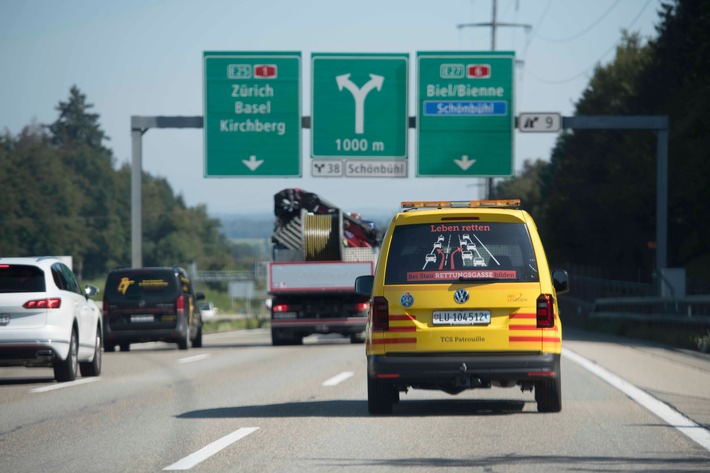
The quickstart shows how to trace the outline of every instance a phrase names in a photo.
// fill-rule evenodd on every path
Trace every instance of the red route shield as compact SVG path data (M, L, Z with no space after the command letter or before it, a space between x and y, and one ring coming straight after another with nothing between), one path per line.
M468 64L467 67L467 78L490 78L491 74L491 66L487 64Z
M272 64L258 64L254 66L254 77L259 78L277 78L277 66Z

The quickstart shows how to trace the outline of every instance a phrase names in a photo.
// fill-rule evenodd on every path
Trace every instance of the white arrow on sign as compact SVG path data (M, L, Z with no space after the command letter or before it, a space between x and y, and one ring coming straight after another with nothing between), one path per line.
M461 159L454 159L454 161L461 169L465 171L473 165L476 161L475 159L471 160L468 159L470 158L466 155L462 155Z
M345 88L352 93L355 103L355 134L364 134L364 103L368 93L375 88L380 92L384 81L384 77L379 75L369 74L371 79L359 89L350 79L350 74L336 76L336 81L341 92Z
M249 160L242 160L242 162L252 171L254 171L265 161L261 160L257 160L255 155L251 155L253 156L250 156Z

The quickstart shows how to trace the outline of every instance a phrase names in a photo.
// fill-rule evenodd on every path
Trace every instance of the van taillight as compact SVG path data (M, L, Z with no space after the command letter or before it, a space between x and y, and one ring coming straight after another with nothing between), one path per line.
M30 300L24 303L23 307L27 309L56 309L61 307L61 298L46 298L44 299Z
M372 329L380 331L389 331L389 316L388 303L387 299L381 296L377 296L372 299Z
M178 314L184 314L185 308L185 297L186 296L182 295L176 299L176 309Z
M541 294L537 300L537 308L536 312L537 328L550 328L554 327L554 298L549 294Z

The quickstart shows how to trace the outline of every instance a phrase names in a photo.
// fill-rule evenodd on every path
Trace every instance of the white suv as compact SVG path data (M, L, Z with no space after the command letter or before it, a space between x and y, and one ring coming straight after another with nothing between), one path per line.
M0 258L0 366L53 367L56 380L60 382L73 381L80 370L82 376L98 376L101 370L102 332L101 311L91 298L100 292L95 286L89 285L82 291L73 273L60 259L53 257L17 257L13 258Z

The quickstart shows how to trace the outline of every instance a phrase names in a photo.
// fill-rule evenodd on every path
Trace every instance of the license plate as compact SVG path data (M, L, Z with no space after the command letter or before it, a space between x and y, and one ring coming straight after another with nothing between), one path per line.
M434 311L433 314L432 321L434 325L488 325L491 321L491 313L487 310L475 310L473 311Z
M130 319L132 324L133 323L142 323L153 322L154 320L154 316L152 315L132 315Z

